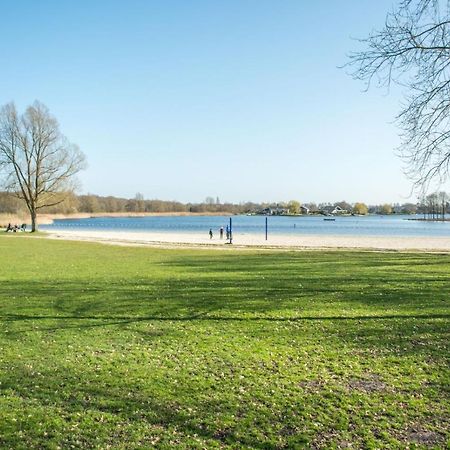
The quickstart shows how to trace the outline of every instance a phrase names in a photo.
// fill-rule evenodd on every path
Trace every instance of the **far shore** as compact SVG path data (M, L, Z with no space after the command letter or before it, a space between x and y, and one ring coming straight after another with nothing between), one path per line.
M235 213L229 212L185 212L111 212L83 213L51 214L50 213L38 214L38 225L50 225L56 220L70 220L108 217L112 218L139 217L167 217L206 216L225 216L227 217L236 215ZM24 223L30 225L30 218L28 214L20 214L0 213L0 227L6 227L8 223L15 225ZM405 219L406 220L433 222L450 222L450 218L440 219L426 219L412 216ZM323 215L317 214L311 214L309 215L285 215L276 217L303 217L324 217ZM352 217L352 215L339 215L332 217ZM264 215L259 216L264 217Z
M238 233L233 236L233 244L229 245L225 239L220 239L217 235L211 240L207 234L189 233L133 232L86 230L58 230L46 233L49 238L56 239L96 242L115 245L166 247L193 247L222 249L239 248L269 248L282 249L349 249L391 251L413 251L450 252L450 239L444 237L360 236L304 235L299 236L273 235L266 241L263 235Z

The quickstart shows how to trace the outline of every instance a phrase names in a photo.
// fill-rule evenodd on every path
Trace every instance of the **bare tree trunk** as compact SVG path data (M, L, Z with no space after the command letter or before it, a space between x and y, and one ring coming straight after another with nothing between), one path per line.
M36 232L37 230L37 214L35 209L34 208L30 208L31 222L31 232Z

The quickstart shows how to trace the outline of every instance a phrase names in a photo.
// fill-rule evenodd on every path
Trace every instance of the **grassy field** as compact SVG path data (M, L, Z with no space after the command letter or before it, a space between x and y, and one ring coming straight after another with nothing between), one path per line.
M449 437L448 358L450 279L450 255L347 252L299 252L176 250L104 246L90 243L54 241L20 235L0 235L0 448L260 448L448 448Z

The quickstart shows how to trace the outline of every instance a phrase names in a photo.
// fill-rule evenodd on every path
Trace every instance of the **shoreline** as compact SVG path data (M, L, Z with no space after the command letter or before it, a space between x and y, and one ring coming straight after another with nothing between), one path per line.
M171 217L204 216L228 216L232 213L225 212L221 213L215 213L203 212L199 213L191 212L118 212L114 213L101 212L97 213L85 213L63 214L44 214L38 215L38 222L43 225L52 224L54 220L64 220L98 218L104 218L108 217L113 218L123 218L154 217Z
M116 218L125 217L175 217L180 216L184 217L191 216L234 216L235 214L228 212L145 212L118 212L114 213L102 212L97 213L84 213L62 214L38 214L37 219L39 225L48 225L53 224L54 220L70 220L109 217ZM28 214L21 215L6 213L0 213L0 227L9 223L15 224L25 222L28 226L30 223L30 219Z
M387 251L409 251L442 252L450 253L450 239L445 237L365 236L311 235L294 236L284 235L273 235L266 241L264 237L256 234L244 234L236 233L233 237L233 244L229 245L226 240L215 237L211 239L205 234L187 233L139 232L111 231L71 230L46 231L46 238L57 239L94 242L114 245L160 247L178 247L189 248L194 247L220 249L245 248L264 249L304 250L311 249L319 250L334 249L349 249Z

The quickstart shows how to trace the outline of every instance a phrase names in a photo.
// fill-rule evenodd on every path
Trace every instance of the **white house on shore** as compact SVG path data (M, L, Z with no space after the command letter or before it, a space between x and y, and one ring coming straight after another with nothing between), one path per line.
M322 214L331 215L349 214L349 211L340 207L339 205L330 205L328 206L324 206L321 211Z

